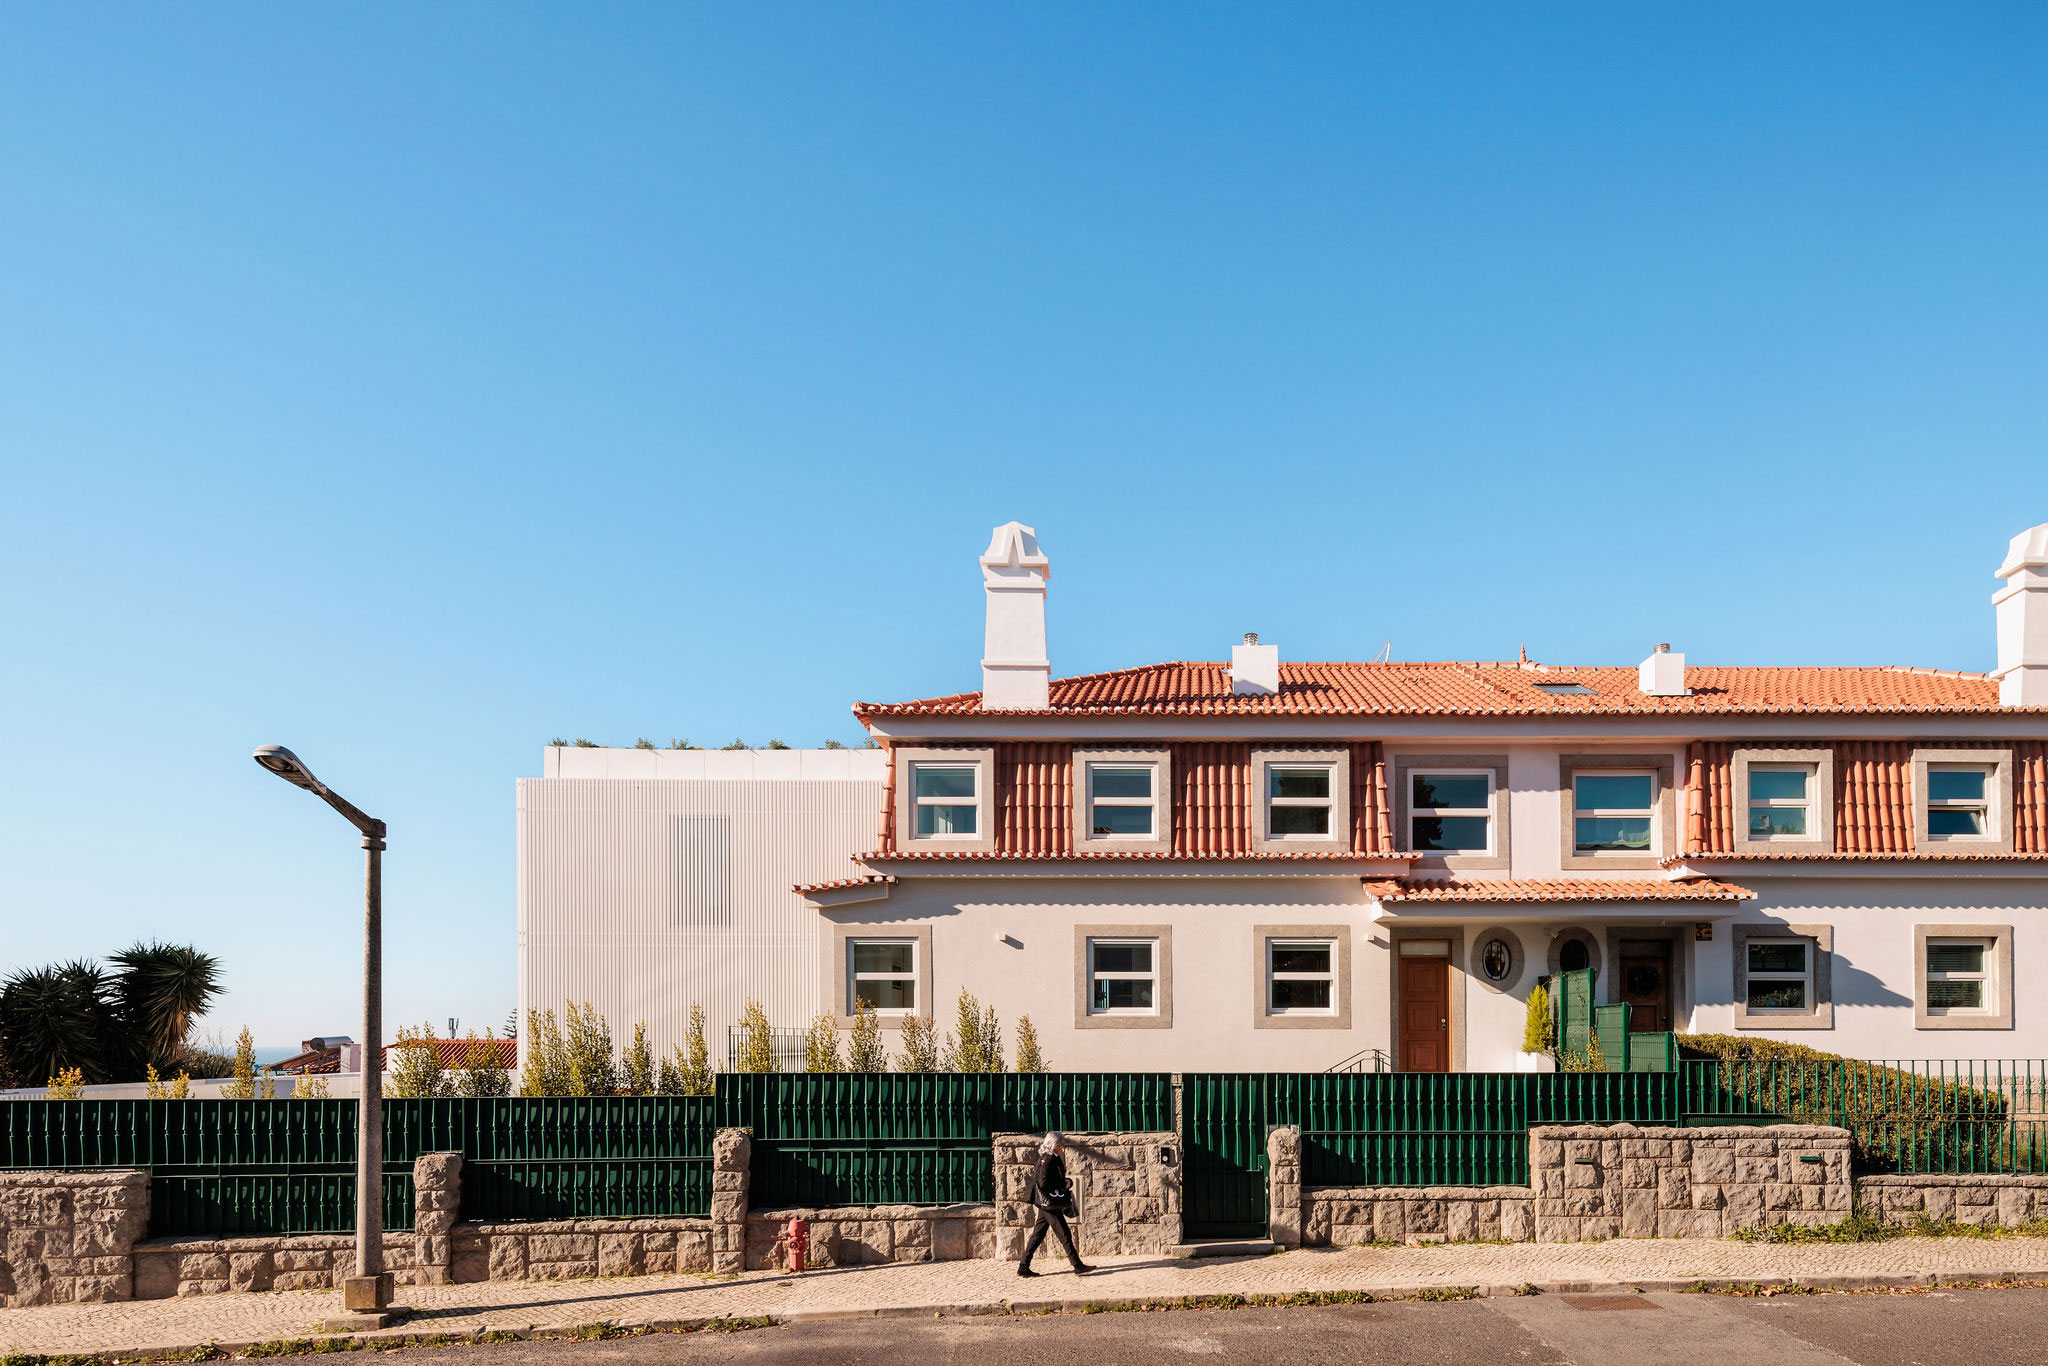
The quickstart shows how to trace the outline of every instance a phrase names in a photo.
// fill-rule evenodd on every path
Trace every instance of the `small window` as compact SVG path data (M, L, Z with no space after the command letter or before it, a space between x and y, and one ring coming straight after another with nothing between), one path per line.
M1330 765L1273 765L1268 766L1268 816L1269 838L1281 839L1292 837L1327 838L1331 835L1334 771Z
M917 838L971 838L977 834L978 795L978 766L913 763L911 769L915 808L915 834Z
M1753 939L1747 940L1747 1007L1750 1012L1805 1012L1810 1009L1812 998L1812 944L1804 939Z
M1590 954L1587 944L1581 939L1575 937L1565 940L1559 947L1559 970L1563 972L1573 972L1582 970L1590 966Z
M1559 682L1557 683L1540 683L1536 685L1538 690L1552 696L1595 695L1595 690L1583 684L1574 682Z
M1133 1014L1148 1015L1156 1012L1158 941L1149 939L1119 940L1089 939L1088 946L1089 1014L1101 1015Z
M1574 774L1574 853L1584 856L1615 854L1644 855L1653 850L1655 774L1647 772L1579 772Z
M1410 776L1410 848L1416 852L1486 853L1491 851L1492 771L1485 770L1413 772Z
M1151 838L1155 833L1155 769L1150 765L1089 764L1087 770L1089 789L1089 827L1094 836Z
M1987 795L1990 785L1990 774L1985 768L1929 764L1927 771L1927 820L1929 838L1937 840L1989 839L1991 835Z
M1930 1015L1987 1013L1990 1008L1990 978L1987 968L1992 941L1977 939L1929 939L1926 944L1926 1006Z
M907 939L848 939L850 981L849 1000L866 1003L881 1014L908 1014L917 1011L916 941Z
M1268 1012L1274 1014L1329 1014L1334 1012L1336 946L1331 940L1268 940L1267 944L1268 990Z
M1499 985L1507 982L1514 968L1514 951L1504 939L1497 936L1488 939L1481 947L1477 958L1481 972L1487 981Z
M1748 770L1749 838L1754 841L1783 840L1806 840L1810 837L1813 770L1800 766L1771 766L1753 765Z

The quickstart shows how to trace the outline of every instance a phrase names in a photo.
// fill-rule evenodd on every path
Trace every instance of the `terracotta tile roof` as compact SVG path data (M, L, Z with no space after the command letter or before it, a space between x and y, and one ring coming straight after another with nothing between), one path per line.
M872 851L854 856L857 863L904 861L1051 861L1063 862L1118 861L1210 862L1231 861L1414 861L1420 854L1348 850L1204 853L1117 851L1112 850L1043 854L1015 853L1000 851L955 851L921 849Z
M1741 886L1709 879L1666 880L1561 878L1557 879L1441 880L1364 880L1365 891L1385 902L1516 902L1680 900L1685 901L1734 901L1754 898L1755 893Z
M1234 697L1226 663L1172 662L1052 681L1049 708L1031 714L1072 716L1141 714L1178 716L1264 714L1388 715L1554 715L1578 713L1995 713L2022 710L1998 707L1998 684L1986 675L1901 667L1688 667L1686 697L1649 697L1637 691L1637 668L1545 666L1512 662L1283 662L1277 695ZM973 692L893 704L856 703L859 718L979 713L980 693ZM1591 692L1558 695L1538 685L1578 684Z
M1687 814L1684 845L1687 857L1742 857L1762 860L1832 858L1917 858L1931 860L1965 860L1999 856L1942 850L1917 852L1913 826L1912 757L1916 750L2010 748L2014 762L2014 855L2048 858L2048 743L2036 740L1996 741L1780 741L1759 747L1832 750L1834 758L1834 797L1833 853L1733 854L1737 818L1732 759L1737 746L1724 741L1696 742L1689 746L1685 793Z
M1669 868L1696 862L1715 861L1769 862L1787 861L1947 862L1994 861L2001 862L2048 862L2048 852L1959 852L1935 851L1790 853L1786 852L1758 853L1726 851L1701 851L1660 859L1660 865Z
M488 1051L489 1059L488 1066L508 1069L517 1066L517 1039L491 1038L487 1039L435 1039L430 1041L438 1054L441 1070L461 1070L467 1066L468 1050L472 1043L481 1043ZM392 1044L382 1050L385 1068L390 1069L392 1052L400 1045Z
M793 885L792 891L799 895L809 895L814 893L875 884L894 884L897 879L892 875L870 873L817 882Z
M302 1052L267 1066L265 1071L293 1075L318 1075L339 1073L340 1048Z
M1186 858L1242 857L1252 852L1253 803L1250 743L1181 741L1169 743L1172 853L1161 857ZM1074 855L1074 745L1067 742L998 742L993 745L993 840L996 856L1062 859ZM1358 851L1392 850L1381 748L1377 742L1350 743L1351 845ZM892 821L884 820L878 850L891 853L897 846Z

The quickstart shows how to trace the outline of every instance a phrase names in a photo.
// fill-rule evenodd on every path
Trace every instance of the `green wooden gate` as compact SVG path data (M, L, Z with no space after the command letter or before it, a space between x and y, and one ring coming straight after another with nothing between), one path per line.
M1265 1237L1268 1227L1266 1140L1270 1129L1298 1111L1299 1074L1250 1073L1189 1073L1182 1076L1183 1236L1191 1240Z

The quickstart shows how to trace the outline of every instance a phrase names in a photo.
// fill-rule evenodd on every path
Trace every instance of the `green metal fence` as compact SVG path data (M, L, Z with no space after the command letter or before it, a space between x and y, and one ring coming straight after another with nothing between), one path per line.
M1528 1128L1544 1124L1629 1122L1671 1125L1677 1118L1677 1079L1673 1073L1326 1073L1185 1074L1182 1079L1185 1237L1218 1238L1262 1236L1267 1224L1266 1141L1272 1127L1292 1124L1303 1132L1304 1183L1318 1185L1528 1184Z
M751 1197L760 1206L980 1202L993 1198L992 1134L1000 1132L1139 1130L1171 1130L1173 1113L1172 1077L1166 1073L926 1074L753 1074L719 1079L720 1125L753 1130Z
M1763 1124L1785 1122L1839 1126L1851 1131L1853 1163L1864 1172L1971 1174L2048 1172L2048 1064L2038 1060L1742 1060L1681 1062L1681 1108L1686 1124Z
M1610 1072L1675 1072L1678 1059L1676 1036L1670 1032L1637 1032L1629 1029L1631 1007L1626 1003L1594 1005L1597 970L1590 968L1556 974L1554 996L1559 1057Z

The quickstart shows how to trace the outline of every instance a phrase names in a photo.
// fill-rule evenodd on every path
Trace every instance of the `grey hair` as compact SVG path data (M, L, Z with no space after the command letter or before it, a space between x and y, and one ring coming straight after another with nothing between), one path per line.
M1043 1154L1050 1155L1063 1146L1064 1136L1060 1131L1048 1131L1043 1137L1039 1146L1039 1151Z

